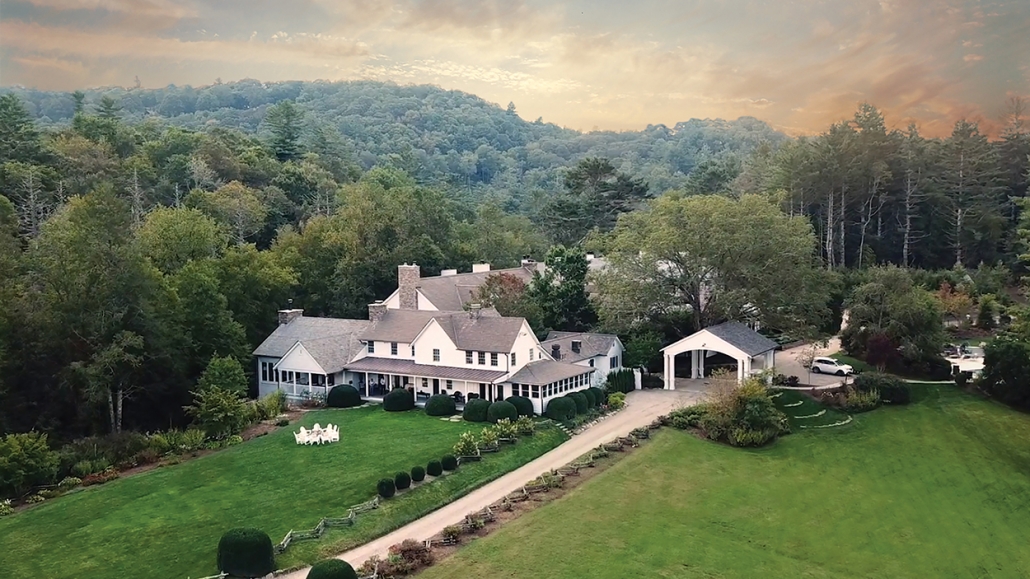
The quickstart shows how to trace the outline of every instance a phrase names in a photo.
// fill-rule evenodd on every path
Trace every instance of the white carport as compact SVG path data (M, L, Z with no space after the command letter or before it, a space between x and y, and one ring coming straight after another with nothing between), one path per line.
M726 322L718 325L703 329L662 349L665 365L665 389L675 389L675 359L677 355L689 352L692 356L691 379L704 379L704 359L713 352L721 353L731 357L737 361L737 381L743 381L745 377L768 370L774 370L776 343L739 322Z

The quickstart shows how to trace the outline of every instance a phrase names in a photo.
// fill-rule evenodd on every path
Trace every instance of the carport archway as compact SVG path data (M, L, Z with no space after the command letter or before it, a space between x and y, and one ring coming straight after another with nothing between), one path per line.
M665 389L675 389L675 359L678 354L691 353L691 379L700 379L704 378L704 362L708 352L716 352L724 354L737 361L737 377L739 382L754 374L757 366L758 371L773 370L775 361L774 355L777 344L743 324L736 322L725 322L699 331L662 349L665 363Z

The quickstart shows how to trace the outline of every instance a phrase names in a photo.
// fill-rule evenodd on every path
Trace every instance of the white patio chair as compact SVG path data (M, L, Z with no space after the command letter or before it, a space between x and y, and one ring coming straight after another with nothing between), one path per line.
M339 427L330 424L327 427L328 442L338 442L340 439L339 431Z
M312 444L312 431L309 431L302 426L301 425L300 429L300 436L304 444Z
M297 444L307 444L307 440L305 434L302 432L293 432Z

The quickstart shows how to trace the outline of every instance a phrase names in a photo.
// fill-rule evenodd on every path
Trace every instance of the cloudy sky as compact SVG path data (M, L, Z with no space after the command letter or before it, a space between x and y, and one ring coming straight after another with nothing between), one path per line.
M884 108L892 127L917 121L927 134L945 134L958 117L974 118L989 126L1002 116L1008 97L1030 94L1030 1L954 0L632 0L589 0L565 2L524 0L4 0L0 17L0 84L60 90L109 85L131 86L137 75L145 88L182 84L203 85L249 77L264 80L379 79L405 83L429 83L470 92L502 105L514 100L521 115L580 129L640 129L650 123L673 123L690 118L756 116L792 133L814 132L851 113L862 100Z

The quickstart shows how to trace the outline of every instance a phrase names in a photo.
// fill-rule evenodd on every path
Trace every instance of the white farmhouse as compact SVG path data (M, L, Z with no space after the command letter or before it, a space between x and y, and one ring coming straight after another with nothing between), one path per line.
M515 395L529 397L538 413L543 413L550 399L590 387L595 368L607 375L613 361L600 362L601 355L556 360L523 318L501 317L496 311L462 300L462 294L419 290L430 280L461 275L420 278L418 265L403 265L398 267L399 289L387 300L369 305L369 320L353 320L305 317L300 309L281 310L279 327L255 350L260 395L282 389L292 400L327 394L332 385L351 384L367 399L379 400L394 387L411 388L421 403L434 393L452 395L460 405L473 397L496 401ZM615 336L578 334L577 344L591 343L588 353L608 343L604 356L615 351L616 365L621 367L621 344ZM460 310L437 310L438 305ZM618 348L612 349L611 337Z
M623 369L624 346L618 336L611 334L580 332L567 332L551 331L541 344L553 359L596 369L592 379L594 385L600 387L605 381L609 374Z

